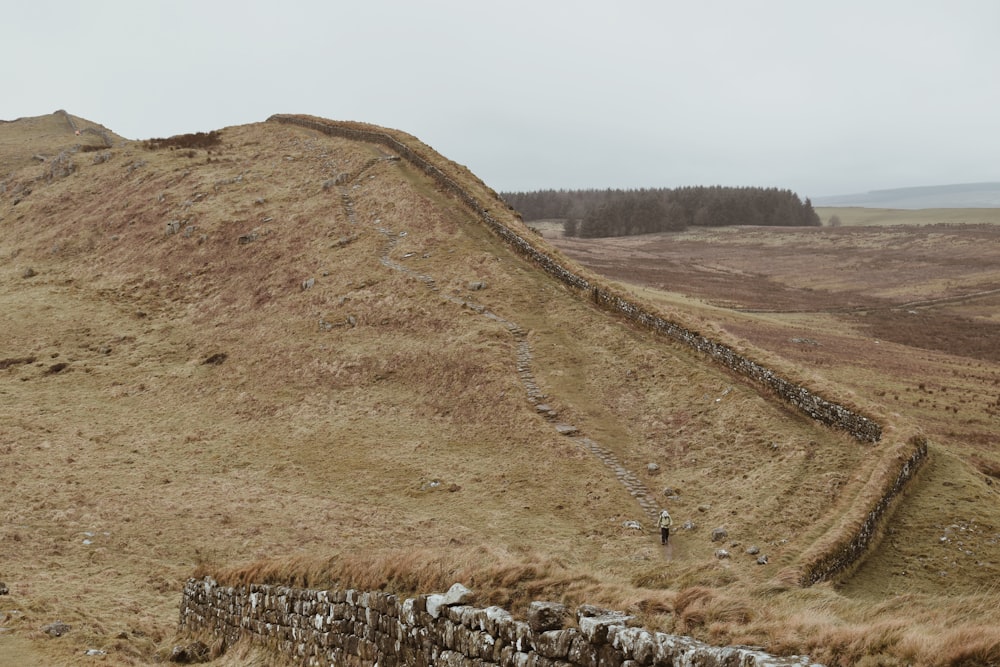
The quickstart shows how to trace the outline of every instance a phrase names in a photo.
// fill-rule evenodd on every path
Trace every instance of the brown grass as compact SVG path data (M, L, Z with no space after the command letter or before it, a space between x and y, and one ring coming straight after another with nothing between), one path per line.
M273 123L226 129L210 160L128 144L97 165L85 160L66 178L40 183L15 205L9 190L0 204L0 360L30 360L0 368L0 462L12 473L0 492L0 577L11 587L9 635L49 665L75 664L86 647L108 648L107 664L150 664L172 644L180 583L197 572L228 577L428 593L462 580L484 601L519 608L535 597L593 603L633 611L652 629L680 629L719 642L749 640L781 651L856 656L866 647L900 660L929 661L941 646L898 634L897 621L919 611L921 625L955 632L990 621L996 593L974 591L996 571L965 561L946 578L967 597L948 597L937 573L955 555L936 542L944 530L993 564L992 525L971 510L995 502L959 456L942 451L898 512L914 546L887 530L884 547L839 591L826 586L802 593L783 574L812 552L876 476L882 452L818 426L683 348L609 317L514 256L466 211L404 163L378 162L347 188L355 205L352 223L328 179L361 170L378 153L369 147ZM846 323L824 328L822 347L788 345L790 335L816 336L814 321L753 320L752 345L739 343L737 320L683 301L663 301L695 327L774 359L798 377L890 418L891 443L904 441L916 408L894 417L907 400L947 398L972 419L986 418L969 393L994 370L935 358L950 375L917 381L910 371L873 373L863 365L899 358L874 354ZM612 451L659 498L668 485L679 493L669 504L677 522L694 521L693 531L679 530L668 562L651 534L621 528L625 519L645 520L641 509L607 467L535 413L516 372L516 343L503 326L442 298L421 281L380 265L389 237L395 238L392 259L434 278L439 289L480 303L523 327L533 350L533 375L560 416ZM878 581L911 582L917 589L910 609L880 608L897 591ZM936 436L951 427L967 434L987 432L982 424L959 425L939 407L940 421L920 422ZM43 641L37 627L58 618L75 626L59 643ZM719 562L708 534L725 525L733 558ZM767 552L772 564L763 568L743 552L752 544ZM10 182L29 182L41 169L28 163ZM990 440L968 441L980 457L991 461ZM942 497L958 510L933 510ZM885 627L872 624L874 610L886 617ZM844 357L859 363L840 373Z

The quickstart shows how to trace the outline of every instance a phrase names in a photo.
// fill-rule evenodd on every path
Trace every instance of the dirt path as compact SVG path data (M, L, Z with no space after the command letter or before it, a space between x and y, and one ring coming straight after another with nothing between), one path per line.
M628 470L611 451L585 435L576 426L560 422L557 413L545 402L548 398L539 388L533 372L533 354L526 332L519 324L493 312L483 305L454 294L443 292L432 276L420 273L391 259L390 255L404 232L398 233L384 227L375 227L377 231L387 239L378 260L387 268L404 273L418 280L443 299L477 313L503 326L517 343L517 370L528 400L534 407L535 411L552 424L558 433L571 439L583 450L592 454L606 466L633 497L654 526L660 509L649 490L632 471ZM344 211L352 225L357 224L351 192L351 184L370 167L379 162L392 160L391 156L383 152L383 157L373 159L360 170L338 186ZM672 558L672 548L668 544L667 558Z

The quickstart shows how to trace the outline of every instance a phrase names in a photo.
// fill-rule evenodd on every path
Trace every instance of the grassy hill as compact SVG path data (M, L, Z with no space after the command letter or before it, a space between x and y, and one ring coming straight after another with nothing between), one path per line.
M198 572L427 592L461 579L485 601L520 609L531 599L564 599L630 609L648 626L832 661L854 661L865 655L930 664L970 645L984 656L998 649L996 593L965 585L956 598L934 585L909 595L907 605L872 585L867 596L849 595L830 584L799 590L786 573L837 522L880 452L814 423L692 352L598 311L513 253L425 175L376 147L272 122L222 129L216 145L125 142L97 151L71 150L52 118L1 124L7 169L0 195L0 456L8 482L0 487L0 579L11 589L0 605L0 650L27 664L76 664L89 648L105 650L104 664L152 664L172 646L181 581ZM679 527L670 550L660 548L642 496L670 508ZM64 170L30 157L65 141ZM971 494L987 494L980 479L960 466L953 477ZM996 580L996 554L984 544L982 582ZM54 640L40 629L58 619L74 629ZM534 385L555 416L548 419L529 398ZM451 166L470 187L486 188L459 165ZM711 330L711 315L691 309L687 315ZM753 545L770 558L766 566L745 551ZM729 532L724 543L710 540L717 526ZM588 439L608 453L599 459ZM619 482L624 469L637 483Z

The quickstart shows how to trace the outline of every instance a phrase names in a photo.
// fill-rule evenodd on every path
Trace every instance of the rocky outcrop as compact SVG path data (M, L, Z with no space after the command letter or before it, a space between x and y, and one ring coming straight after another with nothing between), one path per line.
M424 667L443 664L458 667L620 667L629 666L782 667L811 664L807 657L779 658L749 647L715 647L691 638L635 628L631 616L586 605L576 609L577 627L564 627L570 615L563 605L541 602L531 604L526 622L497 607L478 608L467 604L471 591L457 583L446 595L425 595L404 599L383 591L320 590L258 585L227 587L207 578L186 582L180 616L180 629L184 632L210 631L230 645L242 640L278 651L305 666L348 665L356 667Z

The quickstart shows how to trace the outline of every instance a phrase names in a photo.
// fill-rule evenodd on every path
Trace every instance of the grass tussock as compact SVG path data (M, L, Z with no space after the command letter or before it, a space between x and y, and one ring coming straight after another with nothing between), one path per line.
M399 596L410 596L445 591L457 581L474 591L474 604L481 606L496 605L522 615L532 601L541 600L559 602L571 607L590 604L633 614L649 627L666 631L675 630L670 614L675 610L674 592L625 586L605 580L581 568L569 566L560 560L535 553L511 552L503 548L478 547L443 550L424 549L392 550L362 555L350 553L328 558L300 557L264 560L224 570L202 565L193 573L195 577L211 576L223 585L238 586L253 583L323 589L348 589L390 592ZM751 610L734 598L718 597L708 588L688 590L704 592L710 604L689 604L690 627L699 627L709 622L745 623L751 616ZM705 621L695 621L703 613Z
M518 608L541 596L558 600L582 599L599 588L600 581L593 575L569 568L559 560L536 554L512 553L503 549L481 546L447 551L427 549L388 550L374 554L349 553L327 558L299 557L266 560L215 572L209 567L201 567L193 575L197 577L209 575L225 585L243 585L258 583L314 588L329 588L390 591L399 595L414 595L437 591L443 592L456 582L461 582L473 589L478 603Z
M930 657L930 661L925 663L934 667L948 667L960 665L964 667L990 667L1000 664L1000 629L996 625L978 624L959 628L946 630L942 632L910 632L899 642L898 651L903 659L917 663Z

